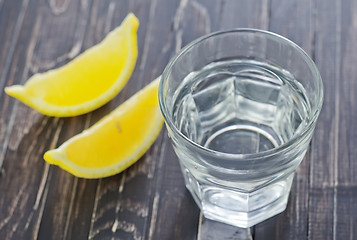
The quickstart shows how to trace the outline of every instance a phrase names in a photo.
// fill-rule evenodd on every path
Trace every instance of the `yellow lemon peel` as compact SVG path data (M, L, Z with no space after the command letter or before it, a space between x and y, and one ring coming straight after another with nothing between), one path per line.
M163 119L159 108L158 97L158 92L159 78L158 78L115 109L109 114L88 129L68 140L56 149L48 151L44 154L44 158L48 163L57 165L63 169L76 176L86 178L100 178L110 176L119 173L137 161L147 150L152 144L158 135L162 127Z
M134 14L130 13L123 21L121 25L112 31L98 44L90 48L62 67L33 75L24 85L14 85L5 88L5 92L9 95L18 99L27 105L48 116L65 117L74 116L86 113L98 108L106 103L116 96L125 85L133 72L136 63L137 55L137 30L140 23Z

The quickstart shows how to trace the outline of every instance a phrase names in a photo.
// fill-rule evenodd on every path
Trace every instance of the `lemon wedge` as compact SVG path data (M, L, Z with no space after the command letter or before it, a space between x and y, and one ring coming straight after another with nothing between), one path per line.
M79 134L71 138L56 149L47 151L44 155L44 158L48 163L57 165L75 176L85 178L100 178L110 176L119 173L137 161L147 150L152 144L158 135L162 127L163 121L158 102L158 90L159 78L158 78L115 109L109 114L100 120L91 127Z
M98 44L90 48L62 67L33 75L24 85L15 85L5 88L5 92L9 95L18 99L27 105L48 116L65 117L74 116L86 113L98 108L106 103L118 94L119 91L124 87L131 75L136 63L137 55L137 30L139 23L138 19L131 12L123 21L121 25L112 31Z

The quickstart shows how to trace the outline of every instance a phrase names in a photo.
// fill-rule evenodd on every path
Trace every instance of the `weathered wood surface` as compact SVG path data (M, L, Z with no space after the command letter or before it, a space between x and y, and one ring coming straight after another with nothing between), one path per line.
M100 41L109 31L119 24L128 12L134 12L141 22L138 34L139 55L136 68L129 83L115 99L98 110L82 116L70 118L51 118L43 116L0 91L0 239L258 239L357 239L357 115L357 2L352 0L298 0L290 1L268 0L139 0L123 1L107 0L103 1L85 0L0 0L0 88L14 84L23 83L32 75L64 64L89 47ZM98 180L88 180L76 178L56 167L50 166L43 161L42 156L46 150L58 146L66 140L94 123L161 73L168 61L180 48L199 36L213 31L237 27L248 27L270 30L289 38L301 46L315 61L321 72L325 89L325 101L310 148L295 177L287 210L277 216L249 229L239 229L202 218L190 195L185 189L177 161L164 128L155 143L140 161L122 173L115 176Z

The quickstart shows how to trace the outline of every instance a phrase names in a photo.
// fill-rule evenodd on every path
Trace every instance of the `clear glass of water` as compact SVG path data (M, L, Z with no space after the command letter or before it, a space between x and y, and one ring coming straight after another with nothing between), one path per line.
M303 159L313 133L323 100L323 85L317 67L304 51L290 40L270 32L251 29L237 29L213 33L202 37L191 43L175 55L163 72L159 90L159 101L166 125L181 167L186 186L205 217L239 227L250 227L285 210L295 170Z

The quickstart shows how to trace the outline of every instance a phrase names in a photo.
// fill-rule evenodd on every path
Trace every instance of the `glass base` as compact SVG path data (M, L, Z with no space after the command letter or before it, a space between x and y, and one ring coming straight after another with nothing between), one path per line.
M288 193L285 199L281 199L259 209L245 212L228 210L226 209L211 205L206 205L201 209L204 216L209 219L242 228L247 228L251 227L272 217L282 212L286 209L288 197Z
M294 174L294 173L286 177L257 190L249 192L243 192L210 185L205 185L201 184L193 178L186 175L185 179L187 188L191 193L195 201L200 208L204 216L209 219L242 228L248 228L261 222L282 212L286 209L290 190Z

